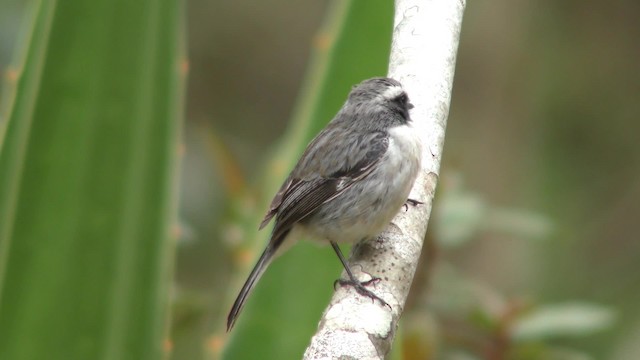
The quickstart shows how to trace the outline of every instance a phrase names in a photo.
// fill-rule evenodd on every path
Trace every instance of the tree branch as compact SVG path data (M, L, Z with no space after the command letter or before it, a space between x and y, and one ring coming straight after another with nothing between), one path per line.
M306 360L343 358L366 359L384 359L390 350L418 262L431 211L434 192L438 177L451 94L457 49L465 0L396 0L392 47L388 75L402 83L415 107L411 112L414 125L423 137L423 156L422 169L410 196L425 203L401 211L379 237L354 246L349 262L357 277L363 282L375 276L383 279L371 289L389 304L389 308L360 295L350 287L338 288L323 315L318 329L304 355Z

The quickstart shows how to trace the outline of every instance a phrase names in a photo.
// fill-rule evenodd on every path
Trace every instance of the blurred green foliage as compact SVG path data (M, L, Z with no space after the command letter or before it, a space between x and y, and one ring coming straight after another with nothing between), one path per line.
M640 329L640 315L632 304L640 299L633 263L637 263L633 214L638 214L638 151L633 146L638 123L631 120L640 114L632 89L638 82L638 49L632 40L639 34L631 14L638 14L638 5L629 0L611 6L594 2L561 2L549 1L469 3L465 15L440 187L424 261L413 288L411 303L400 324L407 327L395 346L402 346L404 358L469 359L627 359L634 351L634 329ZM264 18L253 16L258 10L197 2L191 15L193 67L202 77L190 85L192 123L207 122L242 171L248 187L241 200L228 199L232 209L226 216L211 216L215 226L190 224L212 236L198 236L212 251L219 242L231 248L232 263L217 251L220 266L183 261L182 285L206 291L205 279L216 279L213 307L201 309L201 324L204 347L214 354L228 341L221 331L229 304L240 284L223 279L222 273L239 261L249 267L261 246L245 251L246 241L255 239L254 229L273 192L310 136L333 116L335 108L328 107L314 127L302 121L300 107L289 116L302 75L300 55L310 46L318 17L317 2L308 1L293 10L288 3L273 3L259 10L270 14ZM336 266L330 251L301 244L274 264L259 287L283 294L273 307L302 306L288 302L304 296L309 284L317 284L305 269L289 263L287 257L324 256ZM285 347L299 335L285 328L289 317L248 325L267 339L266 344L247 341L245 349L249 357L261 356L266 349ZM218 16L214 26L203 26L199 20L222 12L235 14L230 21ZM203 248L187 240L182 248L183 259L195 259L191 254ZM241 321L252 322L272 316L270 307L265 313L243 313ZM532 322L545 336L517 338ZM304 304L309 310L309 329L315 327L320 311ZM367 58L366 49L358 49L356 64L342 76L359 69L359 61ZM331 90L339 102L348 90L335 85ZM176 327L176 339L184 338L191 327ZM272 304L257 292L249 302ZM251 334L238 333L230 341L252 340ZM213 191L211 197L222 196L219 209L229 209L221 192ZM215 170L209 181L217 182L227 171ZM590 311L577 311L565 304L585 304ZM288 118L293 119L283 140L278 139ZM293 282L288 278L294 271L308 281ZM309 88L304 87L297 105L304 104ZM225 54L235 61L217 60L216 54ZM256 29L262 30L260 41L252 41ZM175 359L186 358L177 345ZM277 153L263 151L275 142ZM210 94L220 98L212 100L199 94ZM217 41L203 45L211 36Z
M0 359L159 359L165 351L173 245L170 234L175 220L175 184L184 73L180 73L182 30L179 1L170 0L126 1L99 0L95 1L32 1L27 9L27 20L19 45L25 49L9 69L2 122L4 133L0 158Z
M437 202L423 257L394 350L405 359L578 359L634 360L640 352L640 273L636 272L640 250L636 227L640 206L640 152L636 144L640 128L640 102L636 101L640 82L639 1L623 0L617 2L534 0L517 1L502 0L467 3ZM195 0L188 3L189 62L190 76L187 108L186 149L181 190L181 226L171 334L173 359L217 358L226 344L237 356L256 358L267 352L299 355L313 330L341 267L330 250L300 243L268 270L230 337L222 331L229 306L268 233L255 230L272 194L309 138L331 118L351 86L369 76L384 75L387 43L376 39L389 35L391 2L374 0L357 11L376 25L341 27L341 39L355 33L353 41L333 42L317 30L326 12L328 1L222 2ZM0 1L0 66L4 83L12 84L13 69L6 61L20 0ZM6 125L7 91L3 91L0 133ZM61 290L78 294L86 292L80 281ZM68 272L86 273L86 267L71 261ZM358 19L345 3L343 22ZM310 49L314 50L308 75L304 77ZM9 253L0 247L0 261ZM327 19L324 26L338 28ZM344 49L349 56L337 57Z

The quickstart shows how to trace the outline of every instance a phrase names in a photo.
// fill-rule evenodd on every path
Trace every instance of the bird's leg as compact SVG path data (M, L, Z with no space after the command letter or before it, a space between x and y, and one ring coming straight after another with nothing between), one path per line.
M405 212L408 211L408 206L410 205L414 207L418 205L420 205L425 204L422 202L414 199L408 198L404 204L403 205L405 208Z
M378 300L381 304L390 308L391 309L390 305L382 299L369 290L365 288L365 286L379 282L381 279L377 277L373 277L370 280L362 282L357 279L353 274L347 263L347 262L336 242L330 241L331 244L349 277L349 279L339 279L334 282L334 289L336 284L340 284L342 286L352 286L360 295L368 297L372 299L373 301Z

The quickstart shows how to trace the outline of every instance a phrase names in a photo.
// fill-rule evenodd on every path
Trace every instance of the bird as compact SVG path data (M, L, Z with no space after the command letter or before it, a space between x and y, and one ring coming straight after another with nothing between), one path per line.
M365 287L380 278L375 278L362 283L355 277L337 243L353 244L379 235L390 222L397 212L406 204L417 205L422 202L408 198L421 166L422 149L419 136L412 124L409 112L413 107L406 92L398 81L391 78L379 77L365 80L352 88L344 104L333 118L308 145L299 160L274 197L259 228L263 229L275 217L275 223L268 243L240 291L227 317L227 332L232 329L252 290L271 262L302 238L331 244L346 271L349 278L335 281L343 286L352 285L358 293L387 305L383 300Z

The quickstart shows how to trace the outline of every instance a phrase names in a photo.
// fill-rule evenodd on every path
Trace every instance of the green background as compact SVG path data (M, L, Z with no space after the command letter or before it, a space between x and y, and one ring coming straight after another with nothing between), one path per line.
M165 348L172 359L259 358L298 358L314 330L341 267L330 249L302 243L274 262L261 281L231 335L223 331L228 309L269 233L256 230L271 197L308 140L331 118L354 83L385 73L391 26L390 0L229 2L191 1L184 5L184 30L181 24L181 5L173 1L139 1L47 2L7 0L0 2L0 74L3 84L0 107L0 358L30 359L39 354L80 359L98 353L104 358L157 358ZM395 347L397 359L635 359L640 352L640 276L637 270L640 250L636 228L640 201L640 103L639 2L630 0L607 3L594 1L498 0L490 3L469 2L465 13L439 187L425 253ZM181 77L189 77L182 111ZM15 81L23 62L28 70ZM180 188L172 186L179 171Z

